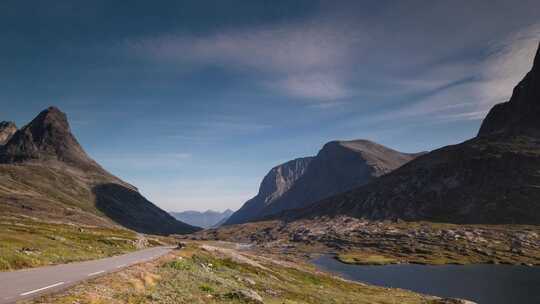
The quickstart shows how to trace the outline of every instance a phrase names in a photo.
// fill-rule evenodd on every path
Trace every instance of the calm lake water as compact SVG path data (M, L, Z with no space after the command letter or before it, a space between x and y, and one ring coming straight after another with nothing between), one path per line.
M472 265L460 266L456 265L432 266L408 264L380 266L364 266L343 264L331 256L325 255L311 261L320 269L338 274L347 279L388 287L407 289L422 293L443 297L464 298L482 304L525 304L540 303L540 267L535 267L500 265Z

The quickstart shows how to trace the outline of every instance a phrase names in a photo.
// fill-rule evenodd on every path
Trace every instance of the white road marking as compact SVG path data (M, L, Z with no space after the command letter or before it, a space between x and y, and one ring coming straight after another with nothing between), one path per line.
M126 266L126 264L124 264L116 266L116 268L121 268Z
M92 276L103 273L106 271L102 270L100 271L99 271L88 274L88 276Z
M47 289L62 285L65 283L63 282L59 282L45 287L30 291L21 294L19 295L24 296L39 292Z

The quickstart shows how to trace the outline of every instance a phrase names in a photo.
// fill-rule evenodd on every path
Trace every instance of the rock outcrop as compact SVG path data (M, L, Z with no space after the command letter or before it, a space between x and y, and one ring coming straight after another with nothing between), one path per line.
M3 145L8 142L15 133L18 130L15 124L16 123L3 121L4 122L0 122L0 145Z
M417 154L402 153L366 140L355 140L353 141L333 141L326 144L315 157L296 160L274 168L263 181L259 195L248 202L228 220L225 224L236 224L261 219L287 210L306 207L322 199L367 183L373 179L388 173L415 158ZM289 178L276 174L284 170L291 173Z
M264 177L261 183L258 194L253 198L247 201L239 210L232 214L224 224L226 225L246 222L250 219L257 217L264 208L283 195L286 191L290 189L295 182L302 176L313 158L310 157L296 159L277 166L271 169L269 173Z

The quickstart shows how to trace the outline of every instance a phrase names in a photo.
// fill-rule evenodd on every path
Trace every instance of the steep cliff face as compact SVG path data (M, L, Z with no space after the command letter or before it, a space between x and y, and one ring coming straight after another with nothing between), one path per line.
M480 136L492 135L496 134L503 135L529 135L537 137L540 136L540 47L539 47L531 70L524 78L514 89L510 101L499 104L493 107L484 120L478 134Z
M422 156L389 174L382 177L370 184L324 200L311 207L290 213L292 217L311 217L319 215L335 215L342 214L371 219L429 220L462 223L507 223L540 224L540 117L539 113L540 71L540 56L537 52L533 68L517 86L510 101L496 106L492 109L484 121L477 137L460 144L445 147Z
M313 158L311 157L307 157L305 158L299 158L274 167L270 171L263 179L260 186L258 194L253 198L246 202L239 210L232 214L228 220L224 224L226 225L246 222L255 217L268 205L281 196L302 176Z
M0 145L3 145L9 141L13 135L18 130L15 124L16 123L3 121L4 122L0 122Z
M120 225L139 232L158 234L186 233L196 231L196 228L178 221L143 197L136 188L110 174L88 156L71 132L67 116L58 109L50 106L27 125L15 133L0 149L0 214L15 216L28 216L48 220L108 227L109 226Z
M353 141L335 141L325 144L316 156L310 159L301 170L294 171L301 174L297 174L283 182L281 187L274 187L276 178L271 171L263 183L269 191L263 191L268 199L260 201L256 200L249 200L240 211L249 210L242 218L232 216L226 224L241 223L256 220L287 210L305 207L329 196L346 191L368 182L397 168L416 157L416 154L408 154L399 152L366 140L355 140Z

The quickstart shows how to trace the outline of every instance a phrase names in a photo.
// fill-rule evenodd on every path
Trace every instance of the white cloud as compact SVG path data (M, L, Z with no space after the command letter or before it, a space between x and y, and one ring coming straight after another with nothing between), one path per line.
M312 73L314 74L294 75L289 76L285 79L270 83L270 86L277 88L291 95L291 96L305 98L315 100L330 101L345 98L352 94L351 90L345 86L344 81L335 77L335 75L320 73Z
M181 35L169 35L156 38L151 38L129 43L129 47L144 55L160 60L185 64L198 63L220 65L241 70L251 70L258 73L257 78L268 87L291 96L318 101L330 101L348 96L351 89L346 87L348 68L353 57L359 55L354 46L361 38L357 31L343 31L329 23L306 23L266 26L245 30L232 30L201 36Z
M223 30L199 35L180 33L148 38L131 42L128 47L147 57L181 66L214 65L251 73L251 79L276 93L296 99L311 101L310 106L326 108L351 102L354 98L359 103L375 102L389 98L396 100L417 93L431 96L417 100L404 114L409 115L416 111L420 114L432 113L455 118L478 118L494 104L508 98L514 86L530 66L530 59L539 35L538 24L525 29L523 27L532 17L529 13L531 3L522 3L514 7L514 14L523 16L523 20L512 19L505 25L499 24L500 17L509 16L506 3L490 4L487 11L483 4L475 3L475 12L463 12L458 5L445 3L414 5L397 3L369 18L358 18L358 7L353 6L339 12L324 12L302 21ZM491 41L505 35L509 37L493 44L490 54L482 61L473 61L471 54ZM456 23L460 23L460 29L472 28L455 36ZM468 104L448 110L448 105L453 103ZM449 12L458 18L447 18ZM433 28L425 28L425 24L433 24ZM384 26L379 25L380 20L386 20ZM471 85L462 84L468 80Z
M503 41L495 43L492 47L492 52L485 62L480 76L483 83L478 86L478 93L481 108L489 108L495 104L509 100L513 89L531 68L536 49L537 49L540 35L540 24L536 24L515 33Z
M393 94L429 91L433 91L434 93L393 111L369 118L373 120L385 120L401 118L409 118L423 116L430 120L443 121L476 120L483 119L492 106L498 103L508 101L512 93L513 89L532 67L532 63L540 35L540 23L511 34L506 38L492 45L487 55L481 60L477 62L457 62L433 66L425 73L420 74L416 77L408 79L398 78L394 82Z

